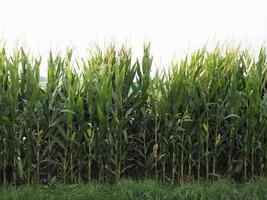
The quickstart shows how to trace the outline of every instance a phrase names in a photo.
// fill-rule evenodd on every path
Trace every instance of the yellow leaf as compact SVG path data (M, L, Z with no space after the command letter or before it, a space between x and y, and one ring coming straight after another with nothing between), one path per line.
M203 124L203 128L206 136L208 136L209 132L208 124L206 123L207 124Z
M221 134L219 132L216 137L216 145L218 145L220 143L221 139Z

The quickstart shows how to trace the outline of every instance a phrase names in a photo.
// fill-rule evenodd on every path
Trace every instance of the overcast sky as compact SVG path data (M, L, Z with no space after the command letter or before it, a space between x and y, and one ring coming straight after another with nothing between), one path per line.
M219 41L234 41L237 43L241 42L246 45L251 45L252 48L256 49L267 40L267 0L162 0L76 0L0 0L0 29L2 33L1 40L5 40L7 48L12 48L22 45L29 49L34 53L38 53L44 55L51 49L55 51L64 50L68 46L73 47L80 55L84 55L91 46L95 43L101 46L115 40L118 44L125 42L132 46L134 54L139 56L142 49L142 44L147 41L152 42L152 51L157 65L164 65L173 59L171 58L184 56L188 52L193 51L207 42L212 45Z

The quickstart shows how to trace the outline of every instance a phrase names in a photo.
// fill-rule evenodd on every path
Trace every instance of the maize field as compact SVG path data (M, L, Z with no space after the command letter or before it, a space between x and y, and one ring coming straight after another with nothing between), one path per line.
M263 46L257 56L239 47L231 48L217 46L211 51L203 48L175 63L166 70L156 70L153 66L153 58L150 52L150 45L146 44L141 58L133 58L131 48L111 46L103 50L98 49L91 53L87 59L73 59L72 50L68 49L66 55L54 54L50 53L47 63L47 83L40 85L40 67L43 61L40 57L33 57L22 48L9 55L4 47L0 53L0 184L6 185L35 184L47 184L57 180L63 183L114 182L127 178L140 180L148 178L174 184L194 180L214 180L220 177L232 180L245 181L260 176L267 176L267 52Z

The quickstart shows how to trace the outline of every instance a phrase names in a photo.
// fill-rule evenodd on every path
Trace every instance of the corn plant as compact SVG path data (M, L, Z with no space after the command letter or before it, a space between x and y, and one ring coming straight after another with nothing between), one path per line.
M150 45L145 45L143 57L134 59L130 49L124 46L118 49L113 44L105 50L96 48L87 59L74 59L70 48L65 55L49 53L47 64L47 81L45 85L40 83L40 67L43 61L40 57L33 57L22 48L8 56L5 47L1 49L0 58L0 183L4 185L32 184L34 183L49 184L55 181L66 183L80 183L93 181L106 182L115 182L128 177L137 179L152 178L165 182L175 183L201 179L214 180L219 177L226 177L237 180L246 181L257 176L267 176L267 67L266 51L263 46L258 56L253 55L247 50L218 46L212 51L203 48L162 70L158 69L152 76L153 58L150 52Z

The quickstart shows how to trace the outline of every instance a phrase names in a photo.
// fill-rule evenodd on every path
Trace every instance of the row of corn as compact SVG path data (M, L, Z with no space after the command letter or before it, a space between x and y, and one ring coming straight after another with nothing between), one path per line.
M99 49L91 53L88 59L73 60L72 51L68 49L65 56L49 54L47 65L47 84L40 85L40 72L41 58L33 58L21 48L9 56L3 47L0 53L0 184L31 184L35 183L48 184L56 181L66 183L80 183L93 181L106 182L118 181L122 178L130 178L137 179L150 178L173 183L204 179L213 180L222 177L244 181L259 176L267 176L267 53L263 47L257 56L252 56L248 51L237 48L216 47L212 52L203 48L173 65L165 70L157 70L152 67L152 57L149 51L149 45L145 45L143 57L133 60L131 50L124 47L118 49L112 46L103 51Z

